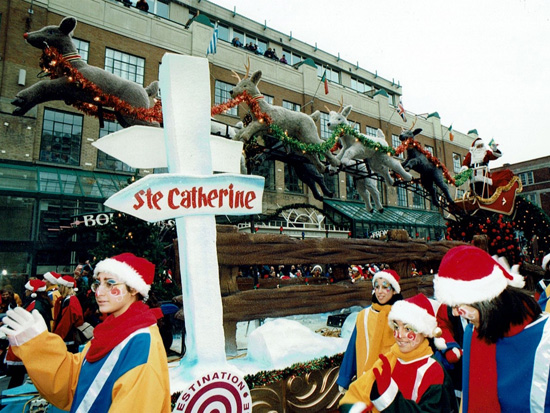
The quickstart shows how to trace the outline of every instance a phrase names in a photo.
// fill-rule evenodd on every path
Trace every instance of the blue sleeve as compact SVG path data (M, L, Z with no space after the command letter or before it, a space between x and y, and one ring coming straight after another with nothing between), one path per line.
M546 310L547 303L549 298L547 294L547 290L545 289L542 293L539 298L538 303L543 311L547 311Z
M356 365L356 347L355 345L356 341L357 331L355 327L352 334L350 337L347 348L345 353L340 367L339 374L337 381L338 385L348 390L348 388L353 378L357 374Z

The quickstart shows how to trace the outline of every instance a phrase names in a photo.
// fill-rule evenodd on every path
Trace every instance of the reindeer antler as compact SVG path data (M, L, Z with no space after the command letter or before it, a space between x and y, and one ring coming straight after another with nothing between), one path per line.
M340 105L338 112L340 113L343 109L344 105L344 99L342 94L340 101L339 99L338 102Z
M250 62L250 58L248 56L248 64L245 64L244 66L246 70L246 73L243 79L245 79L249 76L251 64ZM242 79L241 78L234 70L232 70L233 76L239 81L237 82L241 82Z
M410 128L408 129L411 130L414 128L414 127L418 119L418 117L416 116Z
M237 77L238 82L241 82L241 79L239 75L233 70L232 71L233 75L236 79Z
M251 64L250 61L250 57L248 57L248 62L247 66L246 64L244 65L246 70L245 78L247 78L249 76Z

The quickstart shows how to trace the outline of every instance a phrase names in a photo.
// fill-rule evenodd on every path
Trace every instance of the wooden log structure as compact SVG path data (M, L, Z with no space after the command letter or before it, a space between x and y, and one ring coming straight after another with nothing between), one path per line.
M409 279L411 270L413 264L436 271L443 256L451 248L464 243L452 241L427 242L420 240L410 240L406 231L401 230L390 232L389 240L318 238L301 240L283 235L240 233L233 226L218 226L217 240L218 262L220 269L220 282L224 315L224 327L226 339L226 351L228 355L236 355L236 322L300 314L317 314L357 306L366 306L370 304L372 285L367 281L358 282L353 284L347 281L331 284L326 281L320 285L318 280L311 279L306 286L304 281L280 280L275 284L275 288L265 288L269 282L264 283L260 282L260 288L241 291L237 279L239 266L274 264L292 265L297 263L343 265L372 262L389 264L402 278L404 297L412 296L418 292L419 277Z

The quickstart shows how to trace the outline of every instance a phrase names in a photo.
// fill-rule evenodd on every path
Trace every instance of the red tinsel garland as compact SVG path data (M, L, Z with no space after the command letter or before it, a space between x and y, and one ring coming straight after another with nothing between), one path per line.
M409 138L402 143L399 147L395 149L395 155L398 156L402 153L409 148L413 148L425 155L427 159L437 167L442 169L443 174L446 180L453 185L455 185L455 180L450 174L446 167L438 158L433 156L430 152L424 149L420 143L413 138Z
M75 87L81 89L94 97L93 99L97 104L82 102L83 101L66 102L90 116L100 117L100 110L99 106L112 108L123 116L130 117L151 123L155 122L162 123L162 105L160 100L157 100L152 108L136 108L125 101L115 96L105 93L95 84L84 77L76 68L71 65L70 61L59 53L55 48L47 47L43 51L40 61L40 67L52 80L64 76L70 83L74 83ZM105 119L112 120L116 120L115 115L109 111L101 114Z
M248 105L252 113L256 119L260 122L264 122L269 126L272 122L271 117L267 114L261 111L260 106L258 100L263 98L263 96L256 97L252 97L246 90L243 93L228 101L224 103L215 106L211 108L211 116L217 115L222 113L244 102Z

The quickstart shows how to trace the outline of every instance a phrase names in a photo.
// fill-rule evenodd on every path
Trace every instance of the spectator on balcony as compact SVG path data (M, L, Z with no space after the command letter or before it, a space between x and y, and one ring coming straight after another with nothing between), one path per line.
M283 54L279 61L284 64L288 64L288 63L284 54Z
M239 39L239 37L234 37L232 41L233 46L238 47L242 47L243 45L243 44Z
M142 11L147 12L149 11L149 6L146 0L138 0L138 2L136 4L136 8Z

